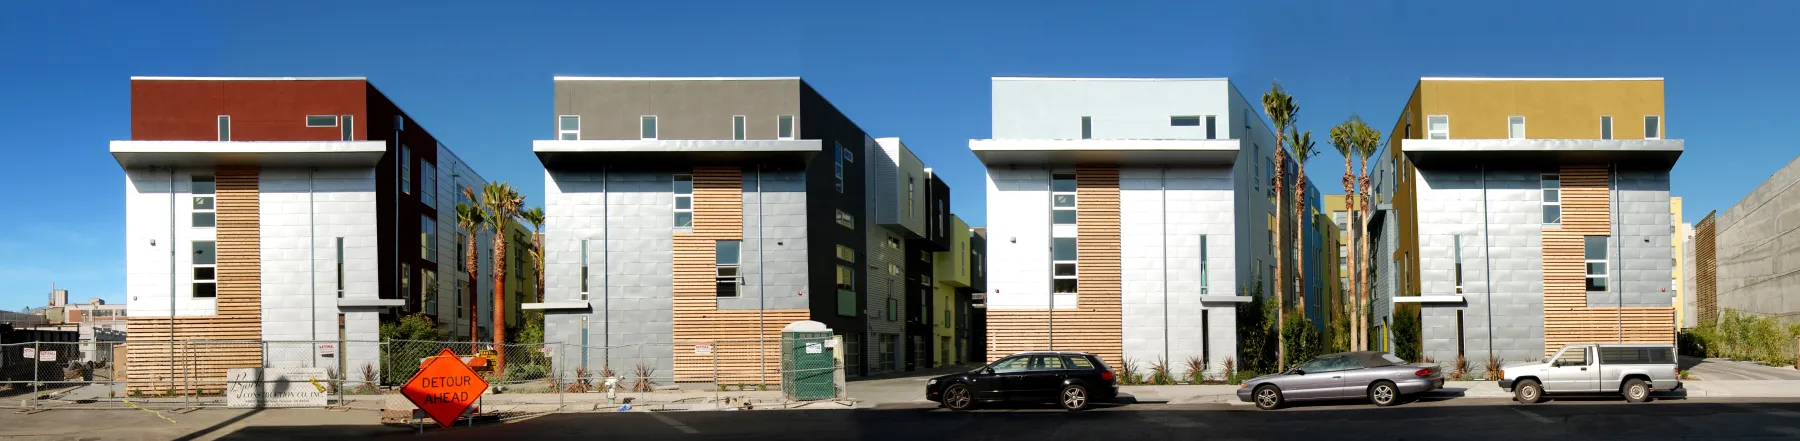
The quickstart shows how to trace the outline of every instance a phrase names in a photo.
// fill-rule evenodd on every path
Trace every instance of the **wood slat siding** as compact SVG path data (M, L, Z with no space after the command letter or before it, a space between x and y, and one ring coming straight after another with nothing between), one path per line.
M1055 309L991 310L987 311L988 360L992 361L1016 352L1051 349L1089 352L1097 355L1113 366L1122 366L1122 295L1120 229L1119 170L1114 166L1082 166L1077 168L1077 272L1079 276L1077 300L1074 308Z
M1610 236L1612 223L1608 171L1605 165L1562 166L1560 173L1561 182L1562 224L1542 231L1545 357L1551 356L1566 344L1619 342L1674 343L1674 307L1591 307L1587 306L1585 251L1585 236ZM1609 268L1611 276L1620 274L1619 268Z
M1693 242L1695 259L1692 264L1695 265L1694 276L1694 292L1696 304L1696 317L1700 323L1716 322L1718 320L1716 271L1717 267L1716 254L1716 228L1715 213L1709 213L1696 227Z
M220 393L228 369L262 367L260 302L261 297L259 171L255 168L220 168L215 171L216 210L217 286L215 315L174 317L171 336L171 317L144 316L128 317L128 324L132 330L127 348L127 388L142 395L200 392ZM178 286L174 295L185 295L189 292ZM177 383L170 385L172 375Z
M725 384L777 384L780 380L780 330L789 323L811 319L807 309L761 311L747 310L722 311L717 309L716 284L716 240L743 240L742 169L736 166L696 166L693 171L694 227L692 232L674 232L672 331L675 382L713 382L717 371L717 382ZM713 354L695 354L693 345L698 342L713 342ZM632 366L614 368L628 371Z

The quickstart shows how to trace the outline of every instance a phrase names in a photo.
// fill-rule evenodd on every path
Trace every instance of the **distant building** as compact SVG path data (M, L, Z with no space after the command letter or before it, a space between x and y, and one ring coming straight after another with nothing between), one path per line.
M1788 323L1800 322L1800 292L1794 288L1800 285L1800 227L1800 185L1800 158L1796 158L1727 210L1709 215L1696 224L1689 254L1693 255L1694 304L1695 313L1689 315L1694 324L1715 321L1727 310L1751 315L1773 317Z

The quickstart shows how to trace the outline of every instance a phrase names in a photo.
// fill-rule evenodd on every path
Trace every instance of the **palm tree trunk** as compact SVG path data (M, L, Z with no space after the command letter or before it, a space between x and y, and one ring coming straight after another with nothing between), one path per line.
M1303 318L1309 318L1306 307L1306 297L1308 293L1308 287L1305 283L1305 272L1306 264L1304 260L1305 252L1304 236L1309 231L1306 227L1310 220L1307 215L1306 198L1306 185L1307 179L1304 169L1303 162L1297 161L1297 176L1295 188L1296 197L1295 201L1296 225L1294 236L1296 240L1294 245L1296 262L1295 268L1298 310Z
M1277 305L1277 318L1275 326L1277 338L1277 371L1285 370L1287 366L1285 355L1285 289L1286 283L1282 275L1284 267L1283 248L1279 242L1284 238L1282 221L1276 215L1272 248L1275 248L1274 292ZM1276 195L1275 212L1280 214L1283 207L1285 175L1285 162L1286 158L1285 147L1280 137L1277 136L1278 145L1275 157L1275 182L1271 184Z
M469 280L468 285L469 331L469 335L472 345L478 342L479 336L477 324L478 320L477 300L478 296L478 259L475 236L472 230L467 240L466 253L466 268Z
M544 297L545 289L544 284L543 235L540 228L535 232L533 237L534 247L538 250L534 257L536 281L536 301L540 303L544 302Z
M1361 225L1360 230L1364 232L1363 240L1359 242L1361 256L1368 257L1373 235L1367 231L1372 211L1370 204L1370 178L1368 174L1368 159L1365 155L1361 161L1360 174L1358 182L1358 207L1361 211ZM1373 275L1369 273L1369 265L1365 264L1357 270L1364 279L1364 286L1360 287L1359 307L1363 312L1364 317L1358 320L1362 330L1363 344L1366 349L1371 339L1369 325L1367 321L1367 314L1371 306L1370 301L1372 287L1366 286Z
M1357 255L1354 251L1357 238L1355 229L1356 189L1353 165L1350 157L1347 153L1344 157L1344 174L1341 180L1345 196L1345 225L1344 237L1349 241L1344 245L1345 249L1344 264L1348 274L1344 274L1346 282L1344 288L1344 298L1347 311L1349 339L1348 350L1360 350L1357 343L1359 335L1355 324L1358 317L1355 303L1357 288Z
M494 348L498 356L495 367L495 372L500 375L504 375L505 361L505 309L504 282L506 249L505 236L501 231L505 225L497 225L495 231L493 273L494 279L493 340Z

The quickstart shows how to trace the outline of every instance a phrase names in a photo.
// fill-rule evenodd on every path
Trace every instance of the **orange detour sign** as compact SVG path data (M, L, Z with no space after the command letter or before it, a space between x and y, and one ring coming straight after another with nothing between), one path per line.
M458 417L479 398L489 385L449 349L443 349L437 356L427 360L420 369L402 388L402 394L414 404L445 428L452 426Z

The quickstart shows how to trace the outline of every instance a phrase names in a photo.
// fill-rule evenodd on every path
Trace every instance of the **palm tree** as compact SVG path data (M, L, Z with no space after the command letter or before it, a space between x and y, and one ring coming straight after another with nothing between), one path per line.
M1357 131L1356 142L1356 153L1361 159L1357 196L1359 200L1357 205L1362 211L1359 219L1360 225L1359 230L1364 233L1363 238L1359 243L1361 256L1367 256L1370 240L1367 233L1368 223L1371 216L1371 205L1370 196L1372 188L1369 172L1368 161L1381 147L1382 141L1381 132L1362 123ZM1366 349L1368 342L1368 327L1366 315L1369 305L1369 289L1365 282L1371 277L1369 265L1365 263L1356 271L1364 282L1359 288L1358 308L1361 313L1357 319L1359 328L1358 335L1362 337L1361 345Z
M493 342L496 351L503 351L505 342L505 297L504 292L507 236L504 232L506 225L519 217L523 199L516 189L504 182L485 184L480 202L482 212L489 221L487 226L494 231L492 268L494 280L494 305L492 322ZM500 357L495 366L496 372L504 372L504 357ZM473 193L468 194L473 200Z
M1294 247L1296 262L1295 268L1297 291L1297 304L1302 317L1306 317L1306 304L1307 286L1305 282L1304 243L1304 234L1310 231L1311 217L1307 215L1309 208L1306 202L1306 191L1307 177L1304 170L1305 162L1320 153L1315 148L1315 144L1311 139L1311 131L1301 133L1297 128L1290 126L1287 142L1293 150L1297 174L1294 186L1296 222Z
M1277 140L1277 148L1274 155L1274 175L1270 184L1271 190L1276 196L1275 206L1278 213L1282 205L1285 172L1286 150L1283 135L1292 124L1298 109L1291 95L1287 94L1278 82L1272 82L1271 90L1262 95L1262 102L1265 112L1274 128ZM1277 367L1285 370L1285 340L1284 333L1279 331L1284 321L1285 307L1284 302L1285 284L1282 274L1284 263L1280 246L1277 242L1271 246L1275 250L1274 291L1277 315ZM1273 240L1278 242L1283 236L1281 222L1277 216L1276 225L1272 226L1275 232Z
M480 207L467 202L457 202L455 209L457 216L457 226L460 232L465 235L466 250L465 265L469 280L468 298L470 325L469 332L471 343L477 342L479 337L475 324L478 320L476 299L477 293L478 267L476 241L479 232L486 227L485 218ZM472 194L471 190L466 187L462 190L467 194Z
M542 207L533 207L522 212L520 216L526 223L530 224L534 232L532 239L533 247L527 251L535 265L536 287L536 302L544 302L544 260L542 227L545 223L545 214Z
M1351 159L1355 153L1359 130L1358 125L1367 126L1353 113L1349 119L1330 129L1330 143L1344 159L1344 174L1340 182L1344 189L1346 208L1346 235L1351 243L1345 244L1346 249L1356 249L1357 232L1347 227L1355 225L1353 220L1356 209L1356 183L1354 169ZM1345 258L1345 267L1351 270L1346 276L1349 293L1344 293L1349 304L1347 309L1349 320L1359 320L1355 301L1359 281L1357 267L1358 252L1347 252ZM1351 324L1348 329L1350 336L1348 350L1359 350L1357 325Z

